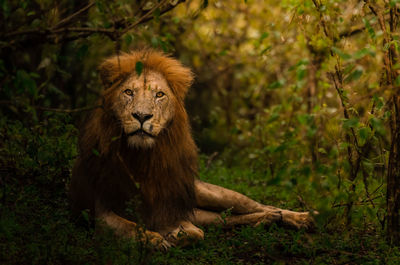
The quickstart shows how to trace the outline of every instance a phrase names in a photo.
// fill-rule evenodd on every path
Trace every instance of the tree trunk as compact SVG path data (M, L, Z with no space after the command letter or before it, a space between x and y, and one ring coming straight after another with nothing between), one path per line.
M387 232L389 241L394 244L400 244L400 220L399 216L400 206L400 94L397 90L398 93L393 96L393 104L391 122L391 144L389 156L387 179Z
M399 24L397 10L395 7L390 7L389 11L390 19L389 17L390 41L391 45L389 47L387 60L389 64L386 64L388 84L392 90L391 115L390 120L391 142L388 165L387 182L387 233L389 242L393 244L400 245L400 184L400 86L398 82L399 76L399 71L394 67L398 62L398 53L393 41L393 33L395 33Z

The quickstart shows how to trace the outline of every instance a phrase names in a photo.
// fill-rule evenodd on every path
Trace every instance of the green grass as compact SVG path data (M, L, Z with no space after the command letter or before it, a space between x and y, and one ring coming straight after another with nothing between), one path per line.
M167 253L153 251L135 242L118 239L110 234L95 235L92 224L77 224L70 218L66 193L60 193L58 201L53 201L43 195L39 188L30 188L26 187L15 194L18 199L2 208L1 221L1 259L3 264L106 264L110 262L114 264L265 264L273 263L280 264L332 264L336 263L351 264L400 264L400 253L398 249L389 247L382 238L376 235L355 230L349 231L339 229L335 231L324 231L320 226L315 233L309 233L281 228L274 225L270 227L255 227L244 226L231 229L224 229L218 226L205 227L205 240L184 248L172 248ZM223 168L202 171L202 179L234 189L266 203L265 199L273 196L274 188L250 186L251 178L247 181L242 176L247 173ZM274 205L281 206L276 200Z
M322 211L317 220L317 230L313 233L290 230L275 226L267 227L255 227L244 226L227 229L217 226L205 227L205 240L184 248L172 248L167 252L157 252L137 242L117 238L110 233L96 234L91 220L84 215L78 220L73 219L70 214L66 188L70 177L70 169L76 154L76 129L55 119L45 125L27 128L18 122L11 123L0 119L0 133L3 145L0 150L1 165L0 218L0 264L210 264L400 264L400 252L398 248L391 247L385 242L382 231L369 222L356 223L346 228L340 218L341 211L324 206L323 195L317 196L317 191L304 189L303 194L297 189L283 181L271 185L271 177L268 173L239 165L233 168L226 168L222 157L208 164L208 157L202 156L200 162L200 178L205 181L239 191L263 203L289 209L302 211L310 207Z

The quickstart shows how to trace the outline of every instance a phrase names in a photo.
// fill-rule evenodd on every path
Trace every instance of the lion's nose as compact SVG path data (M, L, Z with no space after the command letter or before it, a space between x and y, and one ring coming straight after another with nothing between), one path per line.
M147 114L136 112L138 113L132 113L132 116L135 118L142 124L146 121L152 118L154 116L151 114Z

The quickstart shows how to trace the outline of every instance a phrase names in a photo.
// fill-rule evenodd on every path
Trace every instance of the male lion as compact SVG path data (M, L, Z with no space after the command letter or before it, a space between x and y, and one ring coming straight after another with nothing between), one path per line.
M120 235L145 239L159 247L166 248L173 244L185 244L188 238L201 239L205 236L203 231L194 225L203 225L218 223L229 226L239 224L259 225L277 222L297 228L307 228L312 225L312 218L308 212L294 212L260 204L239 193L195 179L197 172L197 149L191 135L188 118L184 106L184 98L193 78L191 71L176 60L158 51L150 50L143 50L110 58L104 61L99 68L101 77L105 87L101 101L103 108L94 110L84 126L80 140L80 155L75 164L73 171L70 192L74 210L90 209L94 216L113 229ZM220 213L229 209L232 214L222 220ZM142 222L147 230L139 229L138 222ZM130 211L126 210L128 205L132 206Z

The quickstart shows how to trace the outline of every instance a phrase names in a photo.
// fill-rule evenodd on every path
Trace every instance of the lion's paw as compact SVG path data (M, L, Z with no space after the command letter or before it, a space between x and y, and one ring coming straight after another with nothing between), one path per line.
M146 231L146 240L156 249L161 251L165 251L169 249L173 244L165 239L164 238L164 237L159 234L160 233L150 231Z
M275 210L265 210L265 211L257 213L255 214L259 215L258 219L254 226L265 225L270 225L273 223L274 223L278 222L282 220L282 216L281 211Z
M299 230L300 229L313 230L315 227L315 221L313 217L313 215L317 215L319 213L315 211L313 213L307 212L297 212L285 210L282 210L282 220L283 224L288 226Z
M185 246L194 241L201 240L205 239L204 238L204 234L203 230L202 230L191 223L189 222L182 222L178 227L171 231L166 235L166 239L176 245Z

